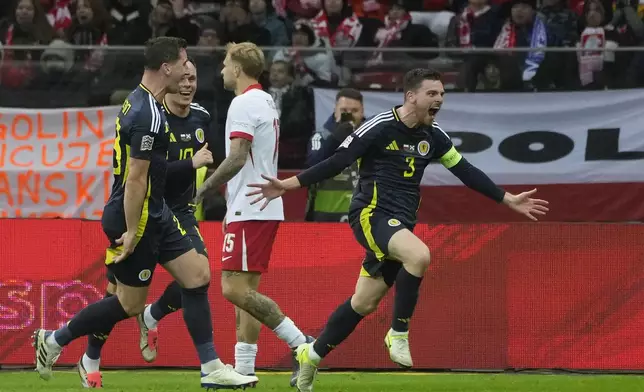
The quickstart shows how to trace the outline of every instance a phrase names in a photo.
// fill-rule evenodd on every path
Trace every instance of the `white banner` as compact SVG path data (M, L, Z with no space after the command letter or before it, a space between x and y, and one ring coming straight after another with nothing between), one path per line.
M112 150L115 119L120 107L101 107L103 108L38 110L0 108L0 217L59 217L100 219L103 207L109 196L112 182Z
M444 104L437 118L441 128L450 134L455 145L470 162L484 171L498 184L530 184L636 182L644 182L644 90L622 90L615 91L538 93L447 93ZM363 92L365 111L368 117L403 103L403 93ZM315 89L316 127L320 127L333 112L337 90ZM460 185L460 181L439 165L432 165L425 171L423 185Z

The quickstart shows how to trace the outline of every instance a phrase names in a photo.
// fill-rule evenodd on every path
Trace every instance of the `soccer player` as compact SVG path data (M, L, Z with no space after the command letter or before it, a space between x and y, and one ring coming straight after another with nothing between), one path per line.
M207 388L227 387L231 388L251 385L257 382L257 377L243 376L221 362L214 348L212 323L207 292L210 279L209 264L197 254L186 232L164 201L169 135L169 128L161 104L165 94L180 92L179 85L187 69L186 40L172 37L159 37L147 41L144 55L145 68L141 84L129 95L117 117L113 156L114 185L102 216L102 227L110 243L106 253L106 264L117 280L116 295L91 304L78 313L64 326L56 331L36 330L34 336L36 368L41 378L48 380L52 375L52 367L64 347L79 337L111 328L120 321L139 314L144 310L149 285L157 263L161 264L181 285L183 317L201 362L201 385Z
M425 69L413 69L406 74L403 81L404 104L377 115L363 124L344 140L334 155L301 173L282 181L266 176L267 183L250 185L258 189L248 192L248 196L259 195L252 203L264 202L261 208L269 208L271 200L281 197L286 191L311 185L332 177L357 160L359 164L359 183L350 208L349 221L358 241L367 251L354 294L332 313L322 333L314 343L300 345L296 351L300 367L297 388L301 391L310 391L320 361L334 348L348 337L364 317L375 310L383 297L395 283L396 289L392 324L384 339L392 361L406 369L413 366L408 339L409 324L415 308L422 279L430 263L430 250L413 232L420 201L420 185L424 170L432 160L438 160L467 186L499 203L503 203L515 211L533 219L547 211L546 201L531 198L536 189L516 195L505 192L494 184L484 173L472 165L456 150L447 134L443 132L434 119L443 102L444 90L439 73Z
M208 141L213 139L210 129L210 114L202 107L192 101L197 88L197 71L193 60L189 59L186 65L186 73L179 85L179 92L174 94L166 94L163 103L168 123L170 127L165 195L166 203L175 215L186 232L197 252L207 263L207 253L195 216L195 206L191 204L196 191L196 186L204 181L208 165L213 163L212 153L207 149ZM181 286L174 280L167 287L162 295L154 304L146 306L145 311L137 316L140 332L140 347L143 358L148 362L156 360L158 339L157 324L166 315L181 309ZM102 388L102 378L99 370L101 350L111 332L111 328L88 335L88 347L77 367L83 386L89 388ZM106 292L106 298L116 293L117 283L113 274L108 270L107 277L109 282Z
M227 157L197 191L196 202L200 201L212 191L227 183L227 209L222 257L222 289L224 297L236 306L237 334L237 343L235 347L235 369L242 374L254 374L258 340L261 324L266 325L293 349L309 340L281 310L273 300L258 292L261 274L267 271L271 252L280 221L284 219L282 200L278 200L268 208L261 210L255 206L251 206L245 194L248 184L260 180L262 175L275 176L277 172L279 127L279 117L273 98L261 89L258 79L264 68L264 57L262 52L254 43L229 44L222 71L224 87L235 92L236 96L229 107L225 128ZM296 380L297 368L291 380Z

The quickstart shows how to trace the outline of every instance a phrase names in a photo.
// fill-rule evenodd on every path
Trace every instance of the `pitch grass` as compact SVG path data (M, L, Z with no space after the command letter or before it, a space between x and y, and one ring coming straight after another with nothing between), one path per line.
M419 373L339 373L321 372L315 384L315 392L503 392L626 392L644 390L644 376L626 375L545 375L523 374L476 374L454 373L427 374ZM177 392L202 391L198 383L198 371L178 371L168 370L152 371L105 371L103 377L105 391L124 392L152 391L159 392ZM25 392L30 391L63 392L82 390L77 373L73 371L57 371L53 379L48 382L39 379L36 373L31 371L0 371L0 392ZM245 392L278 391L296 391L288 387L289 373L265 373L259 372L260 382L256 389L249 389Z

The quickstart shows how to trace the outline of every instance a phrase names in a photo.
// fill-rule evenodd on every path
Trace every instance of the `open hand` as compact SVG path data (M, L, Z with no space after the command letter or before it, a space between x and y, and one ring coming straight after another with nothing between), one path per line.
M269 182L261 184L248 184L248 187L254 188L258 188L246 194L246 196L259 196L251 201L251 206L263 200L264 202L259 210L264 210L270 201L279 197L283 195L286 191L282 181L276 178L263 175L261 177Z
M508 193L507 192L504 198L504 203L508 205L508 207L517 212L528 217L530 219L534 221L538 220L534 215L545 215L549 209L546 205L550 204L545 200L531 198L532 195L536 193L537 189L535 189L515 195Z

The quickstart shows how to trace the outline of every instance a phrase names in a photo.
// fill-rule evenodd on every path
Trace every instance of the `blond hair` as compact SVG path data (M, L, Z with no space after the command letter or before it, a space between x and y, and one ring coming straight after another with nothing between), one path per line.
M258 79L264 70L265 64L264 54L258 46L250 42L237 43L231 42L226 45L226 52L230 59L231 60L239 64L246 75L255 79Z

